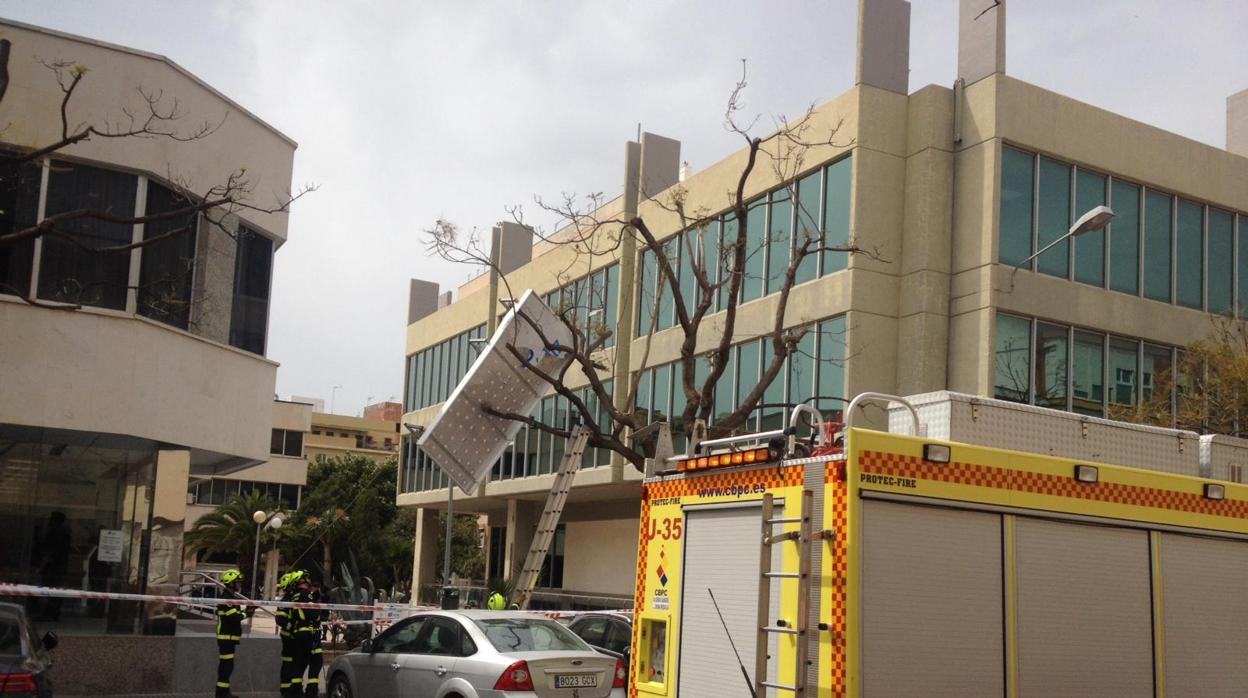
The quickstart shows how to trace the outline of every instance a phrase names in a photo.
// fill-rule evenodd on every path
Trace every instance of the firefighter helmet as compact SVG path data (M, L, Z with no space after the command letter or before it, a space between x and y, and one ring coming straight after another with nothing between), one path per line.
M278 587L284 589L296 584L300 579L304 578L305 574L302 570L295 570L289 572L281 578L278 584Z
M221 573L220 580L223 584L229 584L242 579L243 575L238 569L230 568Z
M506 609L506 600L500 593L494 592L489 597L487 601L487 607L489 610L500 611Z

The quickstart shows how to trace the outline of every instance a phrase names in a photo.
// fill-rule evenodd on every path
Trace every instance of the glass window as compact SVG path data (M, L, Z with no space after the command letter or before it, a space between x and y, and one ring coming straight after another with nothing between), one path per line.
M1140 207L1141 203L1140 188L1136 185L1114 180L1112 187L1112 207L1115 213L1115 217L1109 227L1110 247L1110 289L1135 295L1139 293L1139 267Z
M501 619L482 618L473 620L490 642L501 653L544 651L587 651L587 645L566 628L552 620L526 618L522 619L511 618Z
M539 445L537 455L537 462L531 467L530 474L535 475L549 472L550 455L552 450L552 435L545 431L539 429ZM554 419L554 397L547 397L540 402L540 419L543 424L553 425Z
M780 370L772 381L766 386L761 402L766 405L777 405L785 403L785 384L786 372L783 365ZM782 428L786 426L784 420L786 410L782 407L764 407L760 410L762 417L761 430L769 430ZM760 378L774 360L775 354L773 344L769 338L760 339L763 351L762 362L760 366Z
M0 236L27 229L35 225L37 221L38 207L42 168L37 164L16 165L9 161L0 164ZM29 295L33 260L34 240L27 240L16 244L0 245L0 293L7 294Z
M733 281L728 276L737 269L734 248L739 235L739 223L734 215L730 214L722 221L719 253L721 269L720 275L725 281L719 291L718 308L722 310L728 307L728 295Z
M742 281L742 293L741 302L747 302L762 296L764 291L765 259L765 243L767 227L767 208L766 199L762 198L748 204L748 213L747 217L745 275Z
M303 454L303 432L290 430L285 433L284 455L300 458Z
M375 643L375 651L379 653L405 653L413 651L419 634L425 621L425 617L416 617L405 621L401 621L377 639Z
M1041 156L1039 163L1038 211L1037 220L1037 250L1067 234L1072 224L1070 210L1070 184L1071 166ZM1069 240L1064 240L1036 259L1036 268L1038 272L1066 278L1069 271Z
M736 371L736 347L730 347L727 351L727 358L724 369L715 385L714 396L714 422L720 422L735 410L736 402L734 390Z
M1104 416L1104 335L1075 331L1072 352L1072 399L1071 404L1073 412L1094 416Z
M1104 286L1105 240L1105 230L1084 232L1074 239L1075 268L1074 273L1076 281L1099 286ZM1076 182L1074 216L1080 216L1097 206L1106 204L1106 177L1081 169L1077 171Z
M655 298L656 261L652 251L647 248L642 251L639 273L637 303L638 329L637 327L638 336L644 336L650 333L652 328Z
M1004 264L1017 265L1032 254L1033 204L1035 176L1033 155L1005 146L1002 150L999 238L999 261Z
M1146 402L1152 400L1157 390L1168 390L1172 384L1171 367L1171 349L1164 347L1144 344L1142 353L1143 363L1141 373L1141 400Z
M824 226L825 244L830 247L845 247L849 245L850 229L852 174L852 156L842 159L828 166L825 171ZM843 251L824 251L821 274L830 274L846 269L848 262L848 253Z
M817 396L825 398L845 398L844 380L845 330L845 321L842 316L819 323L818 342L817 385ZM818 401L818 406L825 418L842 411L844 403L837 400L825 400Z
M651 415L651 385L653 378L653 371L650 369L643 371L639 379L636 391L635 412L639 424L644 427L652 422Z
M654 378L652 396L653 394L653 404L651 416L651 421L670 421L671 364L666 364L653 370Z
M141 250L140 278L137 299L137 310L141 315L184 329L188 328L190 313L192 280L195 260L197 214L191 213L174 218L144 223L143 239L148 240L164 235L172 236L145 246ZM194 204L168 188L149 180L145 216L181 210Z
M57 236L44 236L42 242L38 290L38 297L56 301L122 310L126 307L130 254L126 253L101 253L84 250L72 242ZM108 211L118 215L134 216L136 201L137 179L134 175L56 160L50 167L46 200L47 217L82 209ZM57 228L89 248L97 249L130 244L133 238L133 225L84 218L60 224Z
M688 403L683 384L684 377L683 364L679 361L671 363L671 392L670 423L674 449L675 453L683 453L686 449L686 429L683 417L683 413Z
M675 297L668 279L656 267L656 283L658 287L656 293L660 293L658 328L663 330L676 324ZM665 258L674 271L679 272L680 235L667 239L663 247Z
M1117 405L1133 406L1136 402L1138 379L1138 344L1132 341L1114 338L1110 339L1108 352L1109 362L1108 378L1111 386L1110 402Z
M802 404L814 396L815 358L817 331L812 327L810 331L806 332L798 343L794 352L790 355L788 363L789 402L795 404Z
M1033 376L1035 381L1034 394L1034 404L1045 407L1063 410L1067 409L1067 391L1066 387L1068 358L1068 327L1037 323L1036 332L1036 346Z
M818 170L797 182L797 205L794 243L795 249L809 243L807 256L800 262L795 275L795 285L815 278L817 274L819 252L817 251L821 244L820 216L821 178L822 172Z
M1234 217L1229 213L1209 207L1207 270L1207 308L1210 313L1227 313L1231 311L1233 303L1233 270L1234 266L1233 243L1233 225Z
M760 340L754 340L740 345L738 361L737 389L738 395L738 406L747 398L749 394L759 383ZM746 430L758 429L753 422L753 415L745 426Z
M675 238L679 241L680 264L679 269L679 285L684 306L687 312L691 314L696 306L698 294L698 285L694 270L694 255L700 251L699 241L704 232L694 229L685 232Z
M782 290L790 260L790 253L793 243L792 226L793 207L789 190L781 189L771 193L771 198L768 228L767 293L775 293Z
M269 300L273 255L273 243L269 238L240 225L237 234L237 250L235 263L234 293L231 320L230 345L261 355L265 353Z
M271 436L271 441L270 454L279 454L283 453L285 438L283 429L272 429Z
M1176 241L1176 303L1187 307L1199 309L1203 307L1202 296L1204 282L1202 264L1204 254L1203 215L1202 206L1193 202L1180 199L1178 203Z
M1171 298L1171 214L1172 204L1170 195L1154 191L1147 191L1145 201L1144 240L1144 296L1151 299L1169 302Z
M1024 403L1029 401L1029 389L1031 384L1030 367L1031 324L1029 320L1008 315L998 314L996 323L995 376L994 398Z
M701 232L699 239L701 247L700 249L707 281L713 285L719 278L720 257L719 236L720 221L716 220L709 222ZM713 299L708 310L708 314L716 310L716 303ZM699 288L697 297L700 303L703 297L701 289Z

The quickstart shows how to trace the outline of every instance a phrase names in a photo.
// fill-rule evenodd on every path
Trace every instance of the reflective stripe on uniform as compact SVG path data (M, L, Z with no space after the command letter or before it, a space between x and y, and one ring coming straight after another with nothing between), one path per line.
M323 648L319 647L318 647L311 650L311 654L323 654Z
M219 659L224 660L230 659L234 659L236 655L232 653L230 654L221 654L219 655Z
M222 688L230 688L230 686L229 682L224 682L218 681L216 684L217 687Z
M282 656L281 659L284 662L291 662L293 661L293 657L289 656Z
M306 683L310 685L313 684L319 684L319 677L315 677L307 679Z

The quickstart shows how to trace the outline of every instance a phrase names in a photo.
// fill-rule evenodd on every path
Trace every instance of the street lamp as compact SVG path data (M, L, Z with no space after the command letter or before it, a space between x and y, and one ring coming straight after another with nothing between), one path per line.
M1115 214L1109 206L1098 205L1083 214L1065 234L1057 238L1041 249L1016 264L1011 272L1010 292L1014 289L1014 280L1018 270L1056 245L1068 239L1085 233L1104 229L1112 220Z
M252 517L257 526L255 541L255 549L253 559L251 593L251 599L256 597L259 564L258 560L261 534L264 529L270 528L277 530L282 526L283 520L279 513L268 514L262 510L257 510Z

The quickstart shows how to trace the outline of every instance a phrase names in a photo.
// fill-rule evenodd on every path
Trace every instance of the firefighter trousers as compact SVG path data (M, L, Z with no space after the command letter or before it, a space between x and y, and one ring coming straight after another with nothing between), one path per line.
M320 683L319 678L323 664L323 650L319 633L307 641L306 648L307 675L303 684L305 697L312 698L319 696Z
M308 642L297 636L291 639L291 654L286 656L291 656L290 669L290 682L288 692L283 694L283 696L289 695L293 698L302 698L304 694L304 682L303 675L308 666L309 656Z
M301 695L303 682L295 683L295 660L297 641L292 637L281 637L280 695L284 698Z
M218 640L218 663L215 695L219 698L227 698L231 695L230 686L230 678L234 668L236 653L237 642L230 640Z

